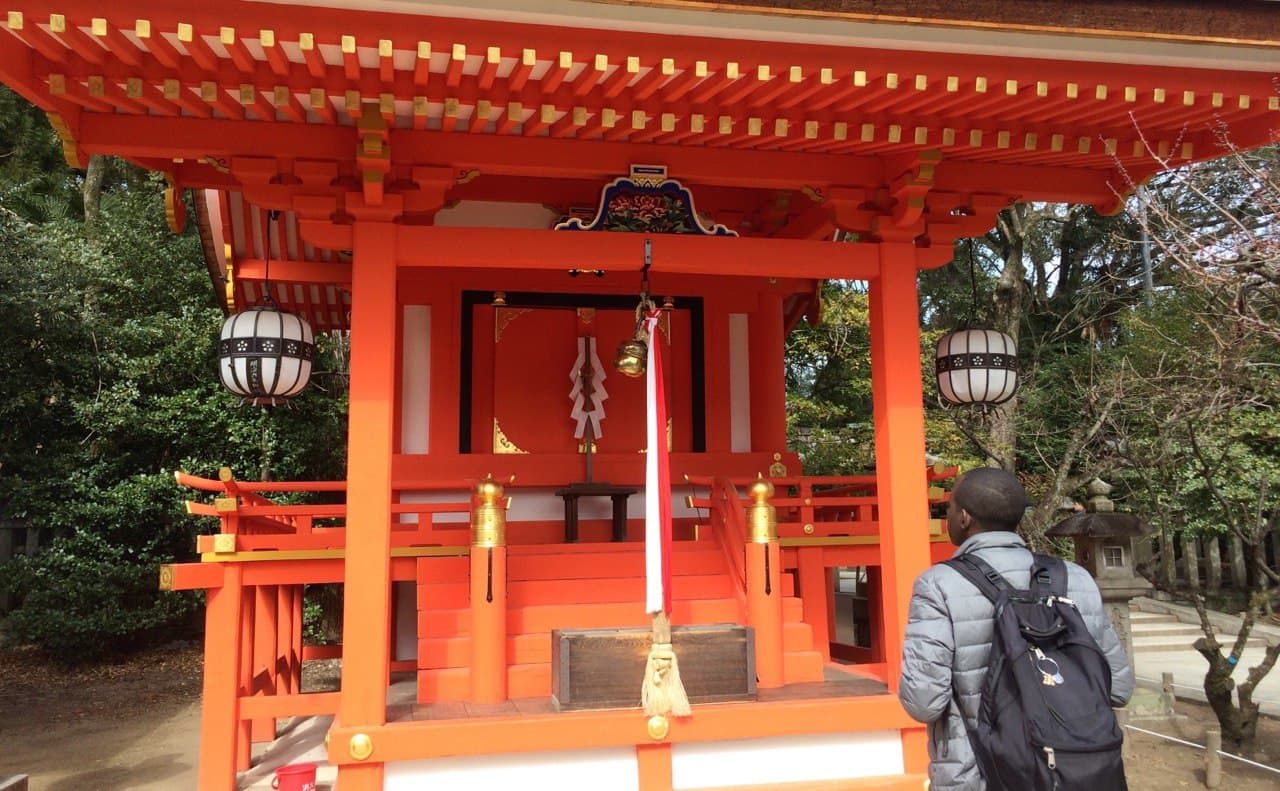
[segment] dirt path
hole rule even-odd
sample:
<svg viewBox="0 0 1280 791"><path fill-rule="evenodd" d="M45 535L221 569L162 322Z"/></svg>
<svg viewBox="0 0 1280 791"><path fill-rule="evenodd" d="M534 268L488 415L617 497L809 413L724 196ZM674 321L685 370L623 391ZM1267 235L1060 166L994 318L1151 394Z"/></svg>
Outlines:
<svg viewBox="0 0 1280 791"><path fill-rule="evenodd" d="M1173 791L1204 788L1204 751L1173 743L1163 739L1126 729L1127 748L1126 771L1130 791ZM1137 727L1203 745L1205 728L1218 725L1207 705L1179 700L1174 711L1186 718L1163 724L1134 723ZM1220 788L1224 791L1274 791L1280 787L1280 774L1250 767L1238 761L1222 757L1223 778ZM1254 756L1253 761L1280 768L1280 721L1264 717L1259 722L1259 742L1263 754Z"/></svg>
<svg viewBox="0 0 1280 791"><path fill-rule="evenodd" d="M87 789L138 789L171 791L194 788L198 737L200 680L200 651L192 645L177 645L138 656L125 663L64 672L33 660L29 655L9 653L0 657L0 775L21 773L30 775L32 791L67 791Z"/></svg>
<svg viewBox="0 0 1280 791"><path fill-rule="evenodd" d="M0 654L0 774L29 773L33 791L113 790L174 791L194 788L198 741L200 678L200 653L194 645L178 645L140 655L124 663L64 672L34 660L29 654ZM1131 791L1173 791L1203 788L1203 752L1130 730L1127 763ZM1280 786L1280 776L1223 758L1223 789L1234 791L1273 791ZM1180 701L1176 710L1187 718L1177 725L1141 726L1203 745L1204 728L1213 723L1211 711L1201 704ZM1260 726L1261 763L1280 765L1280 721L1264 718Z"/></svg>

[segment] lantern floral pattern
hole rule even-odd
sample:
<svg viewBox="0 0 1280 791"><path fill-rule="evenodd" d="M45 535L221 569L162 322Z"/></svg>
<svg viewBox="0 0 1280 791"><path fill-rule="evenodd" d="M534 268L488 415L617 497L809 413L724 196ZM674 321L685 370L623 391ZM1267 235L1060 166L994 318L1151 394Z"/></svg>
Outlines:
<svg viewBox="0 0 1280 791"><path fill-rule="evenodd" d="M939 396L948 404L961 405L998 406L1012 399L1018 388L1018 361L1016 344L1010 336L994 330L980 329L963 329L946 335L939 340L936 351L936 373Z"/></svg>
<svg viewBox="0 0 1280 791"><path fill-rule="evenodd" d="M230 316L224 322L218 344L219 374L222 384L245 402L261 406L278 406L304 392L310 378L315 351L313 334L309 323L299 316L279 310L273 305L261 305Z"/></svg>

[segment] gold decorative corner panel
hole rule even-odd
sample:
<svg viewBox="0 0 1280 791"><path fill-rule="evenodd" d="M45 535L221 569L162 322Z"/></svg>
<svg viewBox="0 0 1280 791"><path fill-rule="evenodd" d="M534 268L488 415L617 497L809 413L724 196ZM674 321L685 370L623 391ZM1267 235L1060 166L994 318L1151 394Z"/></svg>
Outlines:
<svg viewBox="0 0 1280 791"><path fill-rule="evenodd" d="M502 308L495 311L494 339L495 343L499 342L503 334L509 325L519 317L532 311L528 308Z"/></svg>
<svg viewBox="0 0 1280 791"><path fill-rule="evenodd" d="M498 419L494 417L493 426L493 452L496 454L527 454L527 452L516 445L508 438L502 430Z"/></svg>

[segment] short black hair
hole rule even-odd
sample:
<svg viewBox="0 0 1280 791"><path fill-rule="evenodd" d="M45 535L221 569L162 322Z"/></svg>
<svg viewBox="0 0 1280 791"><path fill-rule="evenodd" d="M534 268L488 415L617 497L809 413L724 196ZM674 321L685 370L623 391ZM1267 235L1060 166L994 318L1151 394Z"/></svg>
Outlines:
<svg viewBox="0 0 1280 791"><path fill-rule="evenodd" d="M996 530L1015 531L1029 505L1024 488L1013 475L1001 469L989 468L977 468L962 475L952 493L952 502L969 513L984 530Z"/></svg>

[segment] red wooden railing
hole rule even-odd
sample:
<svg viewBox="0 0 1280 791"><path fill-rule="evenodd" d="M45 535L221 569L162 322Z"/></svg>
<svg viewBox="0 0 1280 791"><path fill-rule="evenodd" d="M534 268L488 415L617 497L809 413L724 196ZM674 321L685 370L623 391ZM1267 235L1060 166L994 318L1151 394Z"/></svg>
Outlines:
<svg viewBox="0 0 1280 791"><path fill-rule="evenodd" d="M879 536L879 514L876 477L872 476L794 476L770 478L776 493L771 501L778 513L779 538L867 536ZM931 507L946 504L950 494L932 484L953 478L958 474L958 468L935 465L927 470L927 479L930 485L929 502ZM753 478L732 478L726 482L735 486L749 486ZM690 483L709 487L714 479L690 477Z"/></svg>
<svg viewBox="0 0 1280 791"><path fill-rule="evenodd" d="M739 605L740 616L745 619L747 613L745 547L747 537L742 503L734 485L724 478L706 479L689 478L689 482L695 485L705 485L710 487L709 497L705 500L690 499L690 506L707 508L711 517L713 531L717 541L725 555L732 579L732 586Z"/></svg>
<svg viewBox="0 0 1280 791"><path fill-rule="evenodd" d="M776 489L771 503L777 509L780 544L787 549L783 566L795 573L797 594L802 598L805 619L816 635L830 637L830 568L840 565L875 565L879 556L874 547L880 540L879 509L875 476L792 476L769 479ZM687 476L686 480L697 489L705 490L706 496L690 496L689 506L708 510L712 530L726 554L737 592L747 591L746 556L745 502L738 496L738 486L748 487L755 479ZM928 499L931 511L948 502L950 494L934 484L958 475L958 468L936 465L927 471ZM940 518L931 514L931 541L944 540L945 529ZM867 670L878 667L874 662L883 659L873 650L860 657ZM877 613L872 613L873 631L881 642L890 638L873 625L880 620ZM828 660L831 654L826 640L819 637L819 649ZM878 575L878 568L869 568L868 575ZM746 617L745 596L739 599ZM848 550L862 550L855 555Z"/></svg>
<svg viewBox="0 0 1280 791"><path fill-rule="evenodd" d="M330 495L346 492L346 481L238 482L225 469L216 480L177 472L177 484L214 495L213 502L187 501L188 513L219 519L219 534L199 536L196 543L205 563L193 564L222 578L223 571L234 566L253 571L259 582L250 584L249 571L243 572L244 583L237 586L242 609L239 634L237 710L241 725L237 739L237 768L247 769L250 743L275 739L275 721L287 717L337 713L339 692L301 692L301 669L303 659L341 657L342 646L305 646L302 641L303 585L333 581L333 564L341 563L347 538L346 503L279 503L266 495L295 494ZM446 502L392 504L393 518L416 517L416 521L398 521L392 526L392 552L466 554L469 542L468 521L441 523L436 515L471 513L470 480L397 483L396 491L458 493ZM392 662L388 670L414 670L416 662ZM200 585L177 584L178 589Z"/></svg>

